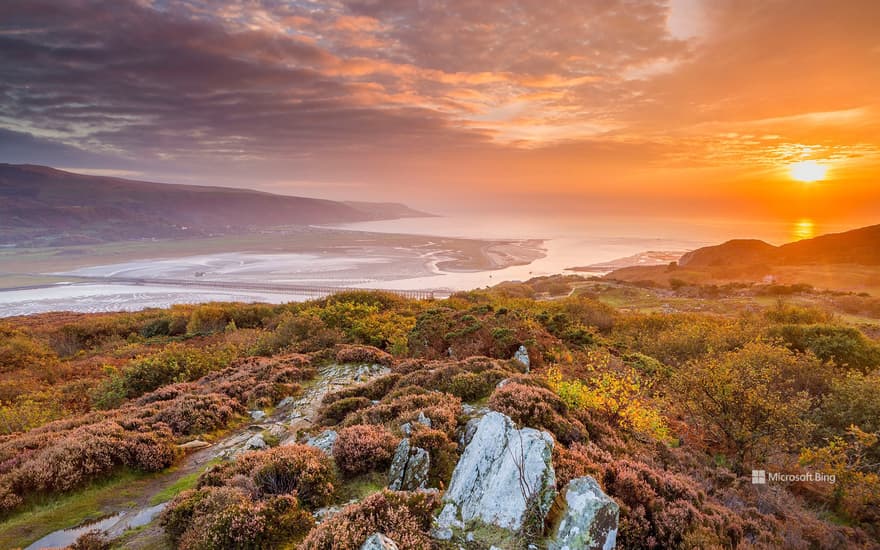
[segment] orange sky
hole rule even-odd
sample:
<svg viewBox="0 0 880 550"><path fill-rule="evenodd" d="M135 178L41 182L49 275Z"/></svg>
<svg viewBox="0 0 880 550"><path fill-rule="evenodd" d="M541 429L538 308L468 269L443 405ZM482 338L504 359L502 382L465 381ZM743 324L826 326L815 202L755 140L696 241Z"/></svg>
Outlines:
<svg viewBox="0 0 880 550"><path fill-rule="evenodd" d="M35 0L0 4L0 159L165 181L228 185L331 198L396 200L434 211L504 209L577 215L663 213L857 224L880 221L880 3L874 1L738 0L647 2L604 0L498 2L465 0L422 2L390 0L167 2L158 0L87 2ZM810 184L792 180L789 165L809 158L828 168L826 179Z"/></svg>

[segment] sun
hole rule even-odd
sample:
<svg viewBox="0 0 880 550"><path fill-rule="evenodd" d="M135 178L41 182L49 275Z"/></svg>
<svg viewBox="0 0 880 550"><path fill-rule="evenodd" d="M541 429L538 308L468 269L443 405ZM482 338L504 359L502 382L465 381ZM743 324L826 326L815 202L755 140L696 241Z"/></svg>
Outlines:
<svg viewBox="0 0 880 550"><path fill-rule="evenodd" d="M790 173L792 178L798 181L805 182L816 182L824 179L828 171L828 166L820 164L813 160L807 160L794 163L790 165Z"/></svg>

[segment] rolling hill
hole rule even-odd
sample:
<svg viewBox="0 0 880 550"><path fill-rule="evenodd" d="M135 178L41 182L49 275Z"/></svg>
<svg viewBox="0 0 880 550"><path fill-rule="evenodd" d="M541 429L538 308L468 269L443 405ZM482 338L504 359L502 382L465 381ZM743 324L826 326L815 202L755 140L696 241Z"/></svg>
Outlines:
<svg viewBox="0 0 880 550"><path fill-rule="evenodd" d="M734 240L718 245L701 248L683 255L676 265L626 267L617 269L605 276L609 279L658 285L665 287L682 284L764 283L770 282L783 285L804 284L830 290L880 293L880 224L840 233L831 234L778 246L758 240Z"/></svg>
<svg viewBox="0 0 880 550"><path fill-rule="evenodd" d="M156 238L173 238L244 232L267 227L341 223L423 216L428 215L396 203L345 202L272 194L253 190L158 183L72 173L43 166L0 164L0 244L57 245Z"/></svg>
<svg viewBox="0 0 880 550"><path fill-rule="evenodd" d="M810 239L790 243L777 247L759 240L732 240L720 245L701 248L684 255L679 262L679 266L696 267L721 266L726 265L736 266L761 264L768 265L848 264L867 265L880 265L880 224L841 233L825 235Z"/></svg>

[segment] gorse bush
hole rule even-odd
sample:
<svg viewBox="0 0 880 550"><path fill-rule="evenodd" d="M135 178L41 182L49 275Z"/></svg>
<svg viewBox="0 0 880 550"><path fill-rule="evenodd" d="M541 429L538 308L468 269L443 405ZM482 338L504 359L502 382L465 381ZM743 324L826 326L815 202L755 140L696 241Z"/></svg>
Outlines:
<svg viewBox="0 0 880 550"><path fill-rule="evenodd" d="M867 339L860 331L854 328L830 325L792 325L788 324L772 328L769 333L771 337L775 337L784 341L791 349L801 352L810 351L820 359L845 368L860 371L864 373L880 368L880 345Z"/></svg>

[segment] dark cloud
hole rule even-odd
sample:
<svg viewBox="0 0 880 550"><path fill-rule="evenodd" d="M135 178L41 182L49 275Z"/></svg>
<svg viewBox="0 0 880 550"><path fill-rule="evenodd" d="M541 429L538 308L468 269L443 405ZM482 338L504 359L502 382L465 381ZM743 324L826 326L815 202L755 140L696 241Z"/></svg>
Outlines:
<svg viewBox="0 0 880 550"><path fill-rule="evenodd" d="M0 150L0 161L107 167L186 176L203 173L214 182L255 186L296 180L350 182L382 190L386 198L401 190L441 194L487 185L486 193L547 193L552 188L589 192L606 180L634 195L641 189L653 192L657 181L694 181L704 174L660 174L659 168L767 166L804 154L826 154L839 158L876 159L880 80L880 40L874 28L880 9L872 0L719 0L711 3L676 0L215 0L7 0L0 2ZM669 31L673 5L702 6L701 23L686 40Z"/></svg>

